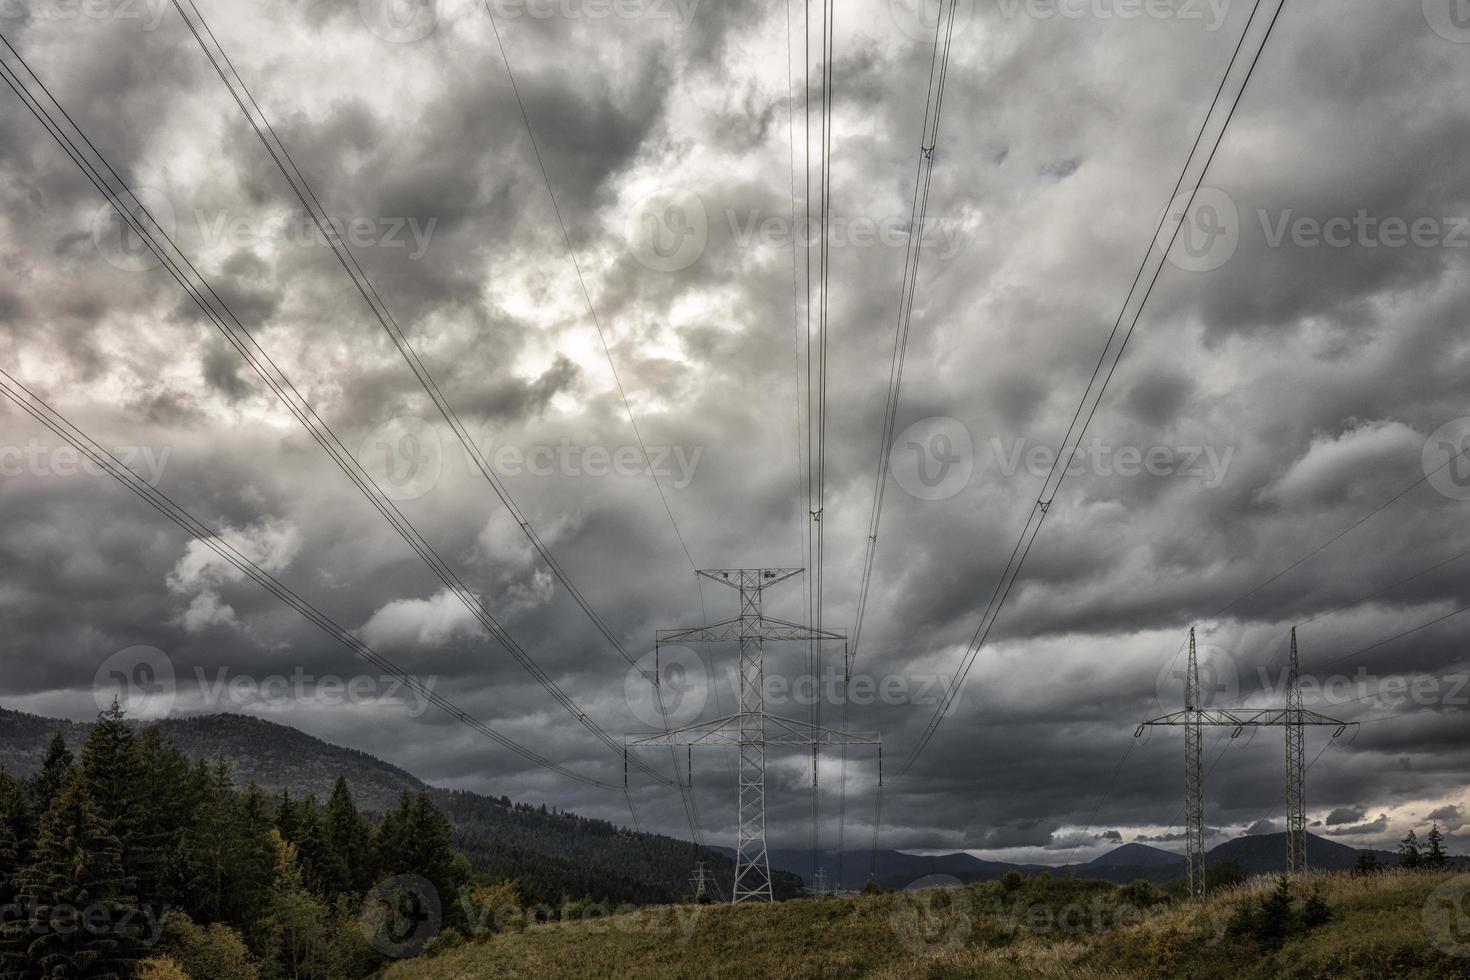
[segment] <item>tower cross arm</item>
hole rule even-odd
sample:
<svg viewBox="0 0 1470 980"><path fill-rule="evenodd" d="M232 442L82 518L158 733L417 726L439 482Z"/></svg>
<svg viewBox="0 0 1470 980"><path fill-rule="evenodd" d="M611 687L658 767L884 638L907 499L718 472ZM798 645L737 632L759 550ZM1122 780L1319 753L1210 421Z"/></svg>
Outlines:
<svg viewBox="0 0 1470 980"><path fill-rule="evenodd" d="M707 626L657 630L656 645L711 642L728 642L743 639L757 639L765 641L800 641L821 640L846 641L846 630L831 630L819 629L762 616L753 621L749 618L738 618Z"/></svg>
<svg viewBox="0 0 1470 980"><path fill-rule="evenodd" d="M1304 725L1344 728L1356 723L1343 721L1309 710L1293 711L1284 707L1252 710L1222 709L1183 710L1142 722L1138 727L1136 734L1141 735L1146 727L1180 727L1192 724L1205 726L1241 728L1252 727L1281 727L1293 723Z"/></svg>

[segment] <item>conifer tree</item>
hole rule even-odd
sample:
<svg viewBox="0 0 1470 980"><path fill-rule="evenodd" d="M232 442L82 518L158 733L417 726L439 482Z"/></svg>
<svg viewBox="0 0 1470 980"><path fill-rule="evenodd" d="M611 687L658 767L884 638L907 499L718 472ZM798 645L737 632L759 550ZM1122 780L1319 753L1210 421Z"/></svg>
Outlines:
<svg viewBox="0 0 1470 980"><path fill-rule="evenodd" d="M325 830L327 841L333 854L329 861L334 873L340 863L340 877L329 884L329 892L334 894L363 893L369 888L377 876L372 857L372 838L366 823L358 812L345 779L338 775L325 812Z"/></svg>
<svg viewBox="0 0 1470 980"><path fill-rule="evenodd" d="M1424 867L1437 870L1442 869L1446 866L1447 860L1443 848L1443 836L1438 827L1436 822L1427 836L1427 849L1423 856L1423 862Z"/></svg>
<svg viewBox="0 0 1470 980"><path fill-rule="evenodd" d="M1399 850L1400 866L1405 869L1417 869L1422 866L1423 860L1417 836L1414 831L1410 830L1400 843Z"/></svg>
<svg viewBox="0 0 1470 980"><path fill-rule="evenodd" d="M19 874L19 904L25 914L5 924L6 975L19 977L111 979L128 976L139 949L140 917L123 867L121 846L91 795L87 782L80 773L74 773L54 800L44 819L33 860Z"/></svg>
<svg viewBox="0 0 1470 980"><path fill-rule="evenodd" d="M28 787L33 810L39 817L48 812L52 803L65 784L74 759L59 731L52 736L41 766L32 776Z"/></svg>

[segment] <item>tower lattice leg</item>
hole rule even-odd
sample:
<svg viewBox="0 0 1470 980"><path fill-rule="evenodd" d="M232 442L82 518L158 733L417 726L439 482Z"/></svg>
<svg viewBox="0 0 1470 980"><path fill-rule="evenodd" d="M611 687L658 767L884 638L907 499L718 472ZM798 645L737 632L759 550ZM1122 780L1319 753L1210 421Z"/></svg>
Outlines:
<svg viewBox="0 0 1470 980"><path fill-rule="evenodd" d="M742 582L740 588L742 628L740 642L740 685L738 838L732 902L773 900L766 837L764 766L765 740L763 690L763 640L757 635L760 619L761 582Z"/></svg>
<svg viewBox="0 0 1470 980"><path fill-rule="evenodd" d="M1205 860L1204 855L1204 819L1202 755L1203 751L1199 675L1194 629L1191 629L1185 695L1186 709L1189 713L1185 726L1185 816L1187 875L1190 895L1197 897L1204 895Z"/></svg>
<svg viewBox="0 0 1470 980"><path fill-rule="evenodd" d="M1286 737L1287 807L1287 872L1293 876L1306 874L1305 757L1303 714L1303 705L1300 687L1296 633L1294 627L1291 634L1290 661L1289 665L1285 732Z"/></svg>

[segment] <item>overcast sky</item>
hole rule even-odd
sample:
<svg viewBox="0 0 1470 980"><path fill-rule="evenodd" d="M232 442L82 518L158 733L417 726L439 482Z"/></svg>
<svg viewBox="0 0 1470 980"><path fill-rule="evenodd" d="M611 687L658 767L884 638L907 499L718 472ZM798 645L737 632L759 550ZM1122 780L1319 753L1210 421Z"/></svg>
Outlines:
<svg viewBox="0 0 1470 980"><path fill-rule="evenodd" d="M882 731L888 770L884 844L1058 863L1135 839L1181 846L1182 732L1166 729L1133 743L1139 721L1183 707L1178 651L1197 623L1217 704L1279 702L1281 640L1299 622L1308 707L1366 725L1329 746L1331 729L1308 731L1308 822L1348 844L1387 845L1410 828L1470 826L1463 674L1470 615L1349 658L1359 648L1457 610L1466 600L1470 467L1452 466L1215 620L1223 607L1409 487L1466 443L1470 229L1470 28L1452 18L1453 1L1288 3L1189 219L1193 251L1176 248L1021 578L949 717L906 778L892 781L957 667L1097 358L1249 13L1247 0L959 1L895 450L857 672L886 694L850 706L849 728ZM701 596L683 547L647 473L486 17L470 0L379 6L372 0L198 0L201 11L405 332L542 539L631 653L648 652L656 629L700 622ZM699 568L803 565L794 263L805 274L804 229L790 224L803 190L802 9L736 0L496 0L496 16L566 231L674 520ZM577 725L468 615L193 306L179 285L122 236L101 197L7 89L0 115L0 365L322 610L443 695L559 763L617 782L622 761ZM313 229L175 9L161 0L78 7L56 0L0 3L0 27L111 163L171 223L180 245L318 412L394 495L406 515L581 708L616 737L656 722L635 676L538 559ZM102 475L82 473L55 435L0 402L0 704L43 714L87 719L111 693L108 664L173 670L172 712L244 710L380 756L430 781L627 820L623 797L564 781L381 684L359 705L256 689L268 677L347 678L376 673ZM871 501L931 49L917 0L842 0L836 34L824 625L851 627ZM1208 732L1207 820L1217 838L1282 824L1282 733ZM801 847L809 840L810 760L771 754L770 845ZM683 656L681 723L732 710L733 649ZM713 843L734 843L728 760L708 750L694 762L704 827ZM847 766L846 842L865 847L873 824L874 756L855 749ZM688 835L678 794L635 779L644 827ZM839 765L830 752L823 765L822 840L836 842ZM805 670L805 649L772 646L766 671L789 680ZM804 620L804 579L771 593L772 614ZM711 620L735 616L735 593L709 584L702 595ZM1374 697L1383 682L1423 675L1407 696ZM776 691L772 711L806 717Z"/></svg>

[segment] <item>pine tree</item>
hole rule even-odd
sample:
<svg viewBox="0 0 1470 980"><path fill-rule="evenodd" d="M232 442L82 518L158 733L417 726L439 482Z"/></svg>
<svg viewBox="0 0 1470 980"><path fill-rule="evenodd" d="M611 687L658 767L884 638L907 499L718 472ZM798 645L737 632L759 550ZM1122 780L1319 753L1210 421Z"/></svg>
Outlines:
<svg viewBox="0 0 1470 980"><path fill-rule="evenodd" d="M132 871L138 879L138 894L144 902L160 910L176 905L187 889L191 878L190 858L186 850L195 811L190 768L186 757L168 741L156 725L149 725L142 730L135 742L141 781L141 812Z"/></svg>
<svg viewBox="0 0 1470 980"><path fill-rule="evenodd" d="M1443 836L1438 827L1436 822L1427 836L1427 850L1423 857L1423 863L1424 867L1437 870L1442 869L1446 866L1447 859L1443 849Z"/></svg>
<svg viewBox="0 0 1470 980"><path fill-rule="evenodd" d="M1399 848L1400 866L1405 869L1413 870L1422 867L1423 858L1417 836L1414 831L1410 830L1400 843Z"/></svg>
<svg viewBox="0 0 1470 980"><path fill-rule="evenodd" d="M15 889L23 858L34 851L34 841L28 839L31 825L28 796L21 784L0 767L0 906L9 905L15 897Z"/></svg>
<svg viewBox="0 0 1470 980"><path fill-rule="evenodd" d="M29 914L6 923L6 973L19 977L120 979L131 974L130 964L137 958L140 921L122 862L122 847L90 794L86 780L77 772L62 788L45 817L33 860L19 875L20 906Z"/></svg>

